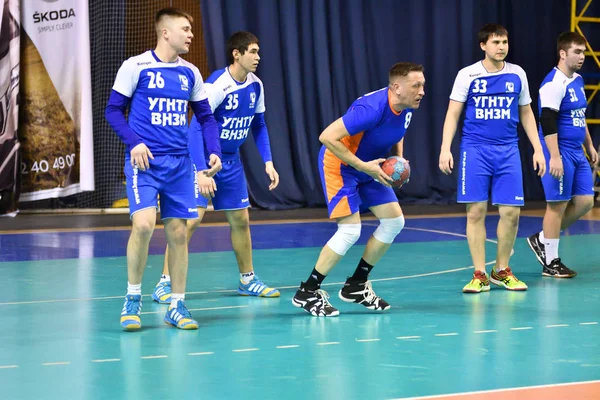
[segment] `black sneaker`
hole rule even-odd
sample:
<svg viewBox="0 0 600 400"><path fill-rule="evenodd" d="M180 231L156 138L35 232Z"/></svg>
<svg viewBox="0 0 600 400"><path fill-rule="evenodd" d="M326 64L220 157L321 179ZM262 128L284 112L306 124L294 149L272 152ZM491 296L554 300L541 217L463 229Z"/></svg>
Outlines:
<svg viewBox="0 0 600 400"><path fill-rule="evenodd" d="M526 239L529 246L534 253L539 263L544 267L546 267L545 258L545 247L543 243L539 239L539 232Z"/></svg>
<svg viewBox="0 0 600 400"><path fill-rule="evenodd" d="M372 285L370 281L362 282L354 282L349 280L348 279L339 293L339 298L346 302L352 302L364 305L368 309L379 311L383 311L388 310L391 306L384 300L376 295L372 288Z"/></svg>
<svg viewBox="0 0 600 400"><path fill-rule="evenodd" d="M339 311L332 306L329 302L329 294L325 291L320 289L312 290L305 289L302 284L296 293L292 300L293 306L302 308L307 312L317 317L330 317L339 315Z"/></svg>
<svg viewBox="0 0 600 400"><path fill-rule="evenodd" d="M548 266L544 265L542 275L547 276L558 278L574 278L578 273L572 270L567 267L562 263L560 258L555 258Z"/></svg>

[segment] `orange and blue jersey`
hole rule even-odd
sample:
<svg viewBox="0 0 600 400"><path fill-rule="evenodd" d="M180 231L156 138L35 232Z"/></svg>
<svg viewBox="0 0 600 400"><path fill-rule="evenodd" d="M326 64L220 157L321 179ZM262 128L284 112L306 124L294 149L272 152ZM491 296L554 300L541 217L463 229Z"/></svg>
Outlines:
<svg viewBox="0 0 600 400"><path fill-rule="evenodd" d="M341 141L352 153L365 162L385 157L394 145L402 140L411 121L413 110L408 108L400 112L395 111L391 105L389 89L387 87L358 98L341 118L350 136L344 137ZM398 201L392 189L377 182L367 174L363 173L344 163L323 145L319 157L319 167L325 196L328 206L330 218L338 218L346 216L373 206Z"/></svg>

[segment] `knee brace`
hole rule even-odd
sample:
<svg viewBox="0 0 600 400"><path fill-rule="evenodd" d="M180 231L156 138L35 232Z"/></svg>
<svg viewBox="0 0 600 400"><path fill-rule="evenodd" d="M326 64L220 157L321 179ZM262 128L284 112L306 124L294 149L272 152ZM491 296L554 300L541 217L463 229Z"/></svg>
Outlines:
<svg viewBox="0 0 600 400"><path fill-rule="evenodd" d="M380 223L378 227L373 234L374 238L383 243L390 244L394 241L395 237L401 232L405 224L405 220L403 216L399 216L401 217L380 219Z"/></svg>
<svg viewBox="0 0 600 400"><path fill-rule="evenodd" d="M344 256L346 253L356 242L359 239L361 231L361 224L338 224L338 229L331 239L326 244L336 253L342 256Z"/></svg>

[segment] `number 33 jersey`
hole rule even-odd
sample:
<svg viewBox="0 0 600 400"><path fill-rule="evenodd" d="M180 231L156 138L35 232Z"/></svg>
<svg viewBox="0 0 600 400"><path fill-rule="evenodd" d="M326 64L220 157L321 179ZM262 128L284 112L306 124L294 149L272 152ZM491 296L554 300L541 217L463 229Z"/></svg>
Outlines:
<svg viewBox="0 0 600 400"><path fill-rule="evenodd" d="M457 75L449 100L465 103L465 117L462 134L462 146L516 144L518 140L517 127L519 120L519 106L525 106L531 103L528 82L524 71L520 66L506 62L502 70L495 72L488 72L481 61L461 69Z"/></svg>
<svg viewBox="0 0 600 400"><path fill-rule="evenodd" d="M143 54L129 58L121 65L112 89L131 99L128 121L130 128L139 136L154 155L188 155L188 134L187 119L188 101L196 102L207 98L202 77L197 67L179 57L175 62L167 63L160 61L151 49Z"/></svg>

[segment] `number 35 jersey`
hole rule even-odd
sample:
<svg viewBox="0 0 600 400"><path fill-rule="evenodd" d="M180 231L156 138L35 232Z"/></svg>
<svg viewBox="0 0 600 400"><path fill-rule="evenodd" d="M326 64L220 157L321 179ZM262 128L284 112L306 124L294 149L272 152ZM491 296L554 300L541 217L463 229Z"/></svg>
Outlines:
<svg viewBox="0 0 600 400"><path fill-rule="evenodd" d="M558 142L560 147L575 150L581 150L581 146L584 142L586 135L586 125L585 116L587 104L583 78L575 72L570 79L565 74L555 67L545 78L541 85L539 92L539 111L541 115L542 108L549 108L558 112L557 125L558 132L549 132L549 134L558 133ZM543 133L540 126L540 137L544 145Z"/></svg>
<svg viewBox="0 0 600 400"><path fill-rule="evenodd" d="M210 105L219 127L220 135L220 142L223 156L223 160L238 158L238 150L248 136L255 114L265 113L264 89L261 80L253 73L249 73L245 82L237 82L230 74L227 68L223 68L212 73L206 81L206 88Z"/></svg>
<svg viewBox="0 0 600 400"><path fill-rule="evenodd" d="M198 69L192 64L180 58L176 62L167 63L160 61L151 49L140 55L132 57L125 61L119 69L113 88L117 92L131 99L128 121L130 128L139 136L154 155L188 155L188 134L187 119L188 101L196 102L207 98L202 77Z"/></svg>
<svg viewBox="0 0 600 400"><path fill-rule="evenodd" d="M462 146L467 147L477 145L499 145L516 144L518 140L517 127L519 120L519 106L524 106L530 104L531 100L527 78L523 69L517 65L506 62L502 70L491 73L486 70L481 60L480 61L460 70L455 80L450 99L458 102L465 103L465 118L462 133Z"/></svg>

